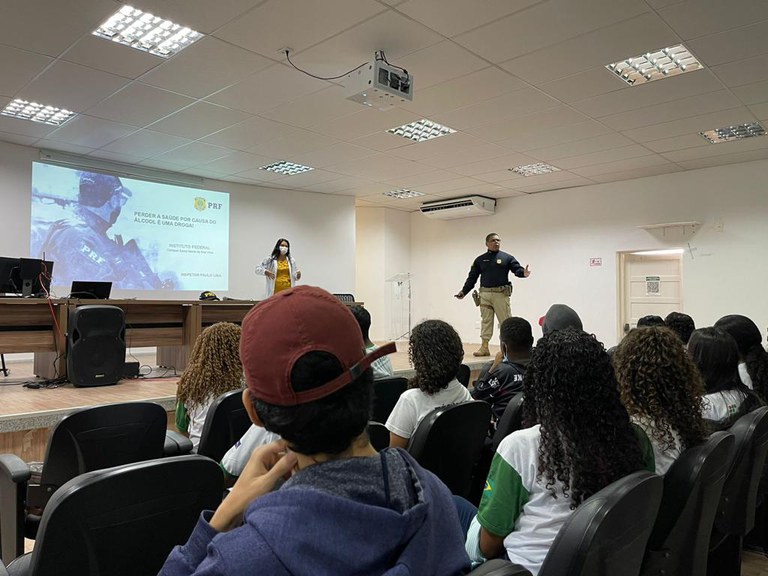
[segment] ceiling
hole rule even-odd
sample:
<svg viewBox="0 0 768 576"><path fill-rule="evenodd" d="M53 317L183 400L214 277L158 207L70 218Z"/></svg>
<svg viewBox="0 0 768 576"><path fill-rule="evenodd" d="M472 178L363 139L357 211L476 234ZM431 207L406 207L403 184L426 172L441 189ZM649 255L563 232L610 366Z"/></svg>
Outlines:
<svg viewBox="0 0 768 576"><path fill-rule="evenodd" d="M0 6L0 109L15 97L75 110L79 115L59 128L0 116L0 140L36 147L245 184L355 196L357 205L416 210L421 202L472 194L501 198L768 158L768 136L711 145L697 132L739 123L768 120L768 2L757 0L220 0L136 0L131 5L203 32L204 38L168 60L91 36L91 32L121 6L113 0L4 0ZM406 68L414 77L413 102L385 112L346 100L342 81L317 80L290 68L280 49L290 46L294 63L318 76L339 75L372 58L375 50L384 50L390 63ZM638 86L628 86L604 68L605 64L682 42L703 63L704 69ZM384 131L424 117L456 129L457 133L417 144ZM280 159L310 165L314 171L284 177L258 168ZM562 170L525 178L508 170L514 166L546 161ZM382 195L395 187L425 192L425 197L401 200Z"/></svg>

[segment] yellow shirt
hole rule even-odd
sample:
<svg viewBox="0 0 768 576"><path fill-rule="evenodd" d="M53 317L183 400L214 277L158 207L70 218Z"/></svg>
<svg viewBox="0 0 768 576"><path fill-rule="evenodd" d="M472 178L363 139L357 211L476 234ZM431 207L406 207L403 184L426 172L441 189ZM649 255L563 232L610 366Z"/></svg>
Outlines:
<svg viewBox="0 0 768 576"><path fill-rule="evenodd" d="M277 260L277 270L274 291L275 294L281 291L291 288L291 280L288 259L283 260Z"/></svg>

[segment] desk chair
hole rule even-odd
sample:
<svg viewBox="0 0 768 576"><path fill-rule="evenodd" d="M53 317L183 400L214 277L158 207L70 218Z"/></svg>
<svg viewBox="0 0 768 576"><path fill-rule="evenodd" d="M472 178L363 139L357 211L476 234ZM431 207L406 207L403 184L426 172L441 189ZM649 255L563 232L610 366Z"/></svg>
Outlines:
<svg viewBox="0 0 768 576"><path fill-rule="evenodd" d="M207 412L197 453L219 462L230 448L244 435L252 423L242 402L242 389L237 389L222 394L212 403Z"/></svg>
<svg viewBox="0 0 768 576"><path fill-rule="evenodd" d="M722 491L731 464L734 445L734 436L727 432L715 432L706 442L683 451L664 476L664 492L657 519L649 540L641 572L641 576L657 576L663 574L679 576L701 576L707 574L707 567L710 536Z"/></svg>
<svg viewBox="0 0 768 576"><path fill-rule="evenodd" d="M337 298L343 303L354 303L355 301L354 295L350 293L334 293L333 295Z"/></svg>
<svg viewBox="0 0 768 576"><path fill-rule="evenodd" d="M470 401L463 403L436 408L423 418L410 439L407 450L423 467L431 471L441 479L453 494L467 498L470 494L473 469L480 457L488 431L491 415L490 405L481 401Z"/></svg>
<svg viewBox="0 0 768 576"><path fill-rule="evenodd" d="M386 423L393 409L403 392L407 389L408 383L407 378L401 377L392 377L374 380L373 385L373 394L371 414L371 420L382 423Z"/></svg>
<svg viewBox="0 0 768 576"><path fill-rule="evenodd" d="M157 574L174 546L186 542L203 510L216 508L220 502L223 489L223 476L217 463L198 454L135 463L91 472L75 477L63 485L51 498L43 514L34 550L14 560L7 566L10 576L51 576L74 575L153 576Z"/></svg>
<svg viewBox="0 0 768 576"><path fill-rule="evenodd" d="M166 437L167 412L161 405L150 402L130 402L88 408L69 414L56 425L50 435L39 485L29 483L31 472L29 465L13 454L0 455L0 539L3 560L6 564L24 552L24 537L35 539L40 521L39 510L46 508L49 500L63 485L76 476L92 471L134 462L163 458Z"/></svg>

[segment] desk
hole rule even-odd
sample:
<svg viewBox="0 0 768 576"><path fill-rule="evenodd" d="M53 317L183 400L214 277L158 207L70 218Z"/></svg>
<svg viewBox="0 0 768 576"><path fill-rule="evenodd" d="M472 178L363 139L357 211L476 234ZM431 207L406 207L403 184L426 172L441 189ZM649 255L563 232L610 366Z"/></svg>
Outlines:
<svg viewBox="0 0 768 576"><path fill-rule="evenodd" d="M126 330L126 346L131 347L158 347L158 364L175 368L180 373L187 365L192 346L204 328L214 323L224 321L239 323L258 301L118 300L42 299L0 298L0 352L8 353L23 352L35 352L34 373L43 378L66 377L66 336L70 311L81 305L105 304L120 307L125 312ZM346 305L363 305L362 301Z"/></svg>

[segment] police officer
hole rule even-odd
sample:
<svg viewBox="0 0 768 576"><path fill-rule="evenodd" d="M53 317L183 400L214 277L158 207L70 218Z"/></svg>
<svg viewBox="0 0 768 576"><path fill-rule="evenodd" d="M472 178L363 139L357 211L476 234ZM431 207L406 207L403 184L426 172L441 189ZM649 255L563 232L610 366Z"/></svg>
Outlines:
<svg viewBox="0 0 768 576"><path fill-rule="evenodd" d="M478 298L475 303L480 307L481 317L481 347L472 355L477 356L490 356L490 351L488 345L493 334L494 314L498 319L500 323L511 316L510 299L512 292L512 286L508 277L509 271L519 278L526 278L531 274L527 264L524 269L514 257L500 250L500 236L494 232L486 236L486 243L487 251L479 256L474 260L463 288L454 296L460 300L473 289L479 276L481 283Z"/></svg>
<svg viewBox="0 0 768 576"><path fill-rule="evenodd" d="M63 285L78 279L115 281L116 287L123 289L157 289L162 287L162 282L152 270L134 240L124 244L118 235L113 239L107 236L107 232L119 217L122 207L132 195L116 176L86 172L80 172L78 199L71 217L53 223L41 250L56 263L56 283Z"/></svg>

